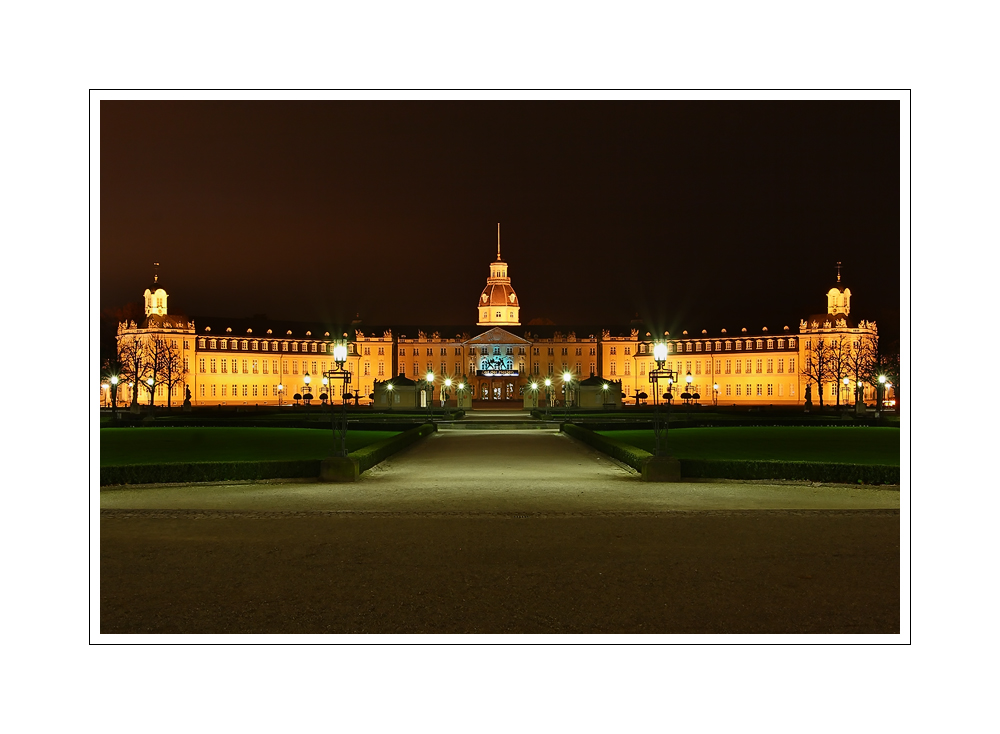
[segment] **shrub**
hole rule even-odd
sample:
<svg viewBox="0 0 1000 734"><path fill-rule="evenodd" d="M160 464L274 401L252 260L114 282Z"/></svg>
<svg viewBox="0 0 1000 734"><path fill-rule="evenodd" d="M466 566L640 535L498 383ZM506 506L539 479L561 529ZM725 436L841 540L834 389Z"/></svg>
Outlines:
<svg viewBox="0 0 1000 734"><path fill-rule="evenodd" d="M436 425L427 423L411 429L392 437L376 442L351 453L350 456L358 461L359 467L359 473L369 469L398 451L437 430Z"/></svg>

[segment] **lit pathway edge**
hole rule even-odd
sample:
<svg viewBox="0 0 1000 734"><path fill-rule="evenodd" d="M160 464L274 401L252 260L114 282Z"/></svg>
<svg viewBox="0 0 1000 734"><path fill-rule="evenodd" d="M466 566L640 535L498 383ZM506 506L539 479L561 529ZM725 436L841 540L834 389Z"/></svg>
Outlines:
<svg viewBox="0 0 1000 734"><path fill-rule="evenodd" d="M329 484L311 480L110 488L100 491L100 509L293 511L530 513L658 512L684 510L794 510L899 509L899 488L866 488L786 482L681 482L665 484L638 482L636 471L555 430L436 432L361 474L357 483Z"/></svg>

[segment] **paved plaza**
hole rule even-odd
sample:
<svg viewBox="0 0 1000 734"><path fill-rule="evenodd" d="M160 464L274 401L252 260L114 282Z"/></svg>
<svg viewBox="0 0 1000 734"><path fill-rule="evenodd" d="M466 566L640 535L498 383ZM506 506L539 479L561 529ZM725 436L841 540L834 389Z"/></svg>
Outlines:
<svg viewBox="0 0 1000 734"><path fill-rule="evenodd" d="M101 492L101 632L450 633L554 633L899 632L899 489L760 482L642 483L634 471L558 431L542 429L483 430L441 430L382 463L353 484L283 481L107 489Z"/></svg>

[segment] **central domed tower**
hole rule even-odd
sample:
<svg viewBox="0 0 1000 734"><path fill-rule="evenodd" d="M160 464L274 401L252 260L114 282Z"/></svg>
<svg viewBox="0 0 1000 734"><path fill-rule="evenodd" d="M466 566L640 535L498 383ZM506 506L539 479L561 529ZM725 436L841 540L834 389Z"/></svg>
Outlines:
<svg viewBox="0 0 1000 734"><path fill-rule="evenodd" d="M516 294L511 286L507 271L507 263L502 260L500 252L500 230L498 222L497 241L497 260L490 265L490 275L479 299L477 326L519 326L519 304Z"/></svg>

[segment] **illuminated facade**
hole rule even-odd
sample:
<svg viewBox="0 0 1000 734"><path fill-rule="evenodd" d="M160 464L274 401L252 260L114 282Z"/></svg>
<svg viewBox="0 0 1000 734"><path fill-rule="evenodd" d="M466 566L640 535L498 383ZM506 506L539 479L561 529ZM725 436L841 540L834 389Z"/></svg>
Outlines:
<svg viewBox="0 0 1000 734"><path fill-rule="evenodd" d="M652 403L654 390L649 375L656 367L652 348L660 341L668 346L666 367L679 374L683 386L672 391L678 403L681 392L698 393L702 404L739 405L802 405L811 382L813 404L818 404L820 391L828 403L853 404L858 374L851 374L851 349L856 354L878 337L875 322L855 322L850 315L851 290L838 283L827 292L827 311L801 320L796 333L786 325L774 331L768 329L671 334L654 332L639 323L617 328L588 326L520 325L519 301L499 250L477 304L475 327L367 327L358 322L344 325L268 320L177 316L167 312L168 294L158 280L144 292L145 320L118 326L119 353L143 348L151 355L154 341L173 355L183 374L179 380L156 379L152 387L155 405L182 405L188 388L192 406L273 406L297 403L295 396L330 394L333 402L340 403L340 384L333 389L322 386L323 373L333 369L333 347L339 340L348 344L349 393L357 393L359 404L368 404L378 385L398 375L420 382L431 371L435 378L434 401L438 401L445 377L468 386L476 407L499 403L519 407L545 403L544 388L533 394L530 385L551 377L555 401L563 402L563 373L572 373L574 386L594 375L619 386L626 405L636 404L636 396L645 392ZM131 403L130 379L124 378L118 403ZM130 370L131 382L147 382L149 368ZM149 387L139 387L138 404L149 404ZM863 386L864 400L874 402L874 388Z"/></svg>

